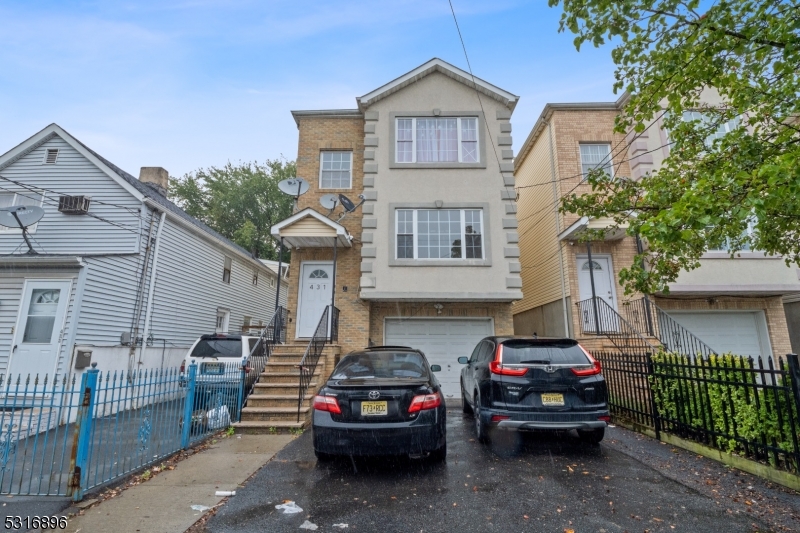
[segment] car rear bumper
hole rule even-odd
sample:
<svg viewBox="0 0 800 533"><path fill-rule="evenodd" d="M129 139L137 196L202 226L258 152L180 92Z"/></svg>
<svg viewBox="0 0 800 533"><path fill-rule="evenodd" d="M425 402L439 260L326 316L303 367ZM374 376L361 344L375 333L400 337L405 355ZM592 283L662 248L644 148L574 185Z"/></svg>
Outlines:
<svg viewBox="0 0 800 533"><path fill-rule="evenodd" d="M501 410L483 409L481 414L487 426L503 430L518 431L549 430L553 431L582 430L588 430L605 428L608 423L600 417L608 417L610 413L606 410L581 412L567 412L563 413L553 412L520 412ZM492 422L491 417L496 415L510 417L498 422Z"/></svg>
<svg viewBox="0 0 800 533"><path fill-rule="evenodd" d="M432 411L423 412L415 421L391 423L379 423L335 422L327 412L314 411L312 425L314 448L317 452L335 455L371 456L390 455L421 455L435 450L445 445L445 433L444 414Z"/></svg>

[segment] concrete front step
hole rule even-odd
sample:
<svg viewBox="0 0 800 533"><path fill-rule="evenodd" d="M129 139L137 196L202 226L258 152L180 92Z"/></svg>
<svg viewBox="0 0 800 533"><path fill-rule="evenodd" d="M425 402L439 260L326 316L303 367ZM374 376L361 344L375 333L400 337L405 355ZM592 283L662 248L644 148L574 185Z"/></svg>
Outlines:
<svg viewBox="0 0 800 533"><path fill-rule="evenodd" d="M297 390L295 390L295 394L251 394L247 400L247 407L293 407L296 409L298 402L298 397ZM306 394L303 399L304 403L309 403L313 398L313 394Z"/></svg>
<svg viewBox="0 0 800 533"><path fill-rule="evenodd" d="M264 373L260 374L259 381L260 384L267 383L282 383L288 384L295 383L299 383L299 371L297 370L294 372L278 372ZM319 367L313 375L313 379L318 382L321 374L320 374Z"/></svg>
<svg viewBox="0 0 800 533"><path fill-rule="evenodd" d="M250 434L284 434L300 432L306 427L306 420L301 419L301 422L293 421L274 421L270 422L260 421L246 421L238 422L233 424L237 433Z"/></svg>
<svg viewBox="0 0 800 533"><path fill-rule="evenodd" d="M286 372L297 371L298 367L297 363L292 362L288 362L276 361L271 359L264 368L263 373Z"/></svg>
<svg viewBox="0 0 800 533"><path fill-rule="evenodd" d="M285 383L273 383L270 382L266 383L256 383L253 391L254 395L259 394L293 395L297 397L299 385L297 383L293 384ZM316 382L312 382L309 386L309 391L315 391L318 386Z"/></svg>
<svg viewBox="0 0 800 533"><path fill-rule="evenodd" d="M308 347L309 343L307 340L305 343L299 342L291 344L277 345L272 348L272 354L295 354L299 353L303 355ZM338 345L325 345L324 350L323 348L324 353L339 353L342 348Z"/></svg>
<svg viewBox="0 0 800 533"><path fill-rule="evenodd" d="M296 406L292 407L246 407L242 409L242 421L297 421L298 410ZM300 408L300 421L304 420L312 408L306 405Z"/></svg>
<svg viewBox="0 0 800 533"><path fill-rule="evenodd" d="M297 354L272 354L270 357L269 362L280 363L284 363L299 364L302 359L304 354L299 353Z"/></svg>

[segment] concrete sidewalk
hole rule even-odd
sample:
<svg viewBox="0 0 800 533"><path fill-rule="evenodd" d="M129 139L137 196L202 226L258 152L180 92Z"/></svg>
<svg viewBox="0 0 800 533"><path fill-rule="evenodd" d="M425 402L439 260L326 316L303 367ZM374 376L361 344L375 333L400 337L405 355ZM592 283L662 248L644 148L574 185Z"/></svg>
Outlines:
<svg viewBox="0 0 800 533"><path fill-rule="evenodd" d="M236 490L246 479L270 460L274 455L295 437L288 435L236 435L219 441L208 449L177 463L176 468L161 473L146 482L123 491L120 495L87 509L83 515L72 517L66 531L72 533L112 532L117 533L182 533L202 517L203 512L192 510L191 505L211 507L219 503L223 498L215 496L216 491Z"/></svg>

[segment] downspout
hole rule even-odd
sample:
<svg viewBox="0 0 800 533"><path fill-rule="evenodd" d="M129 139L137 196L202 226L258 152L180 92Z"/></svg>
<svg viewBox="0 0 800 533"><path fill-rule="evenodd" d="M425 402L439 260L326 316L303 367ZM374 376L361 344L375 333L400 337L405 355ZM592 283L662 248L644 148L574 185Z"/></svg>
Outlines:
<svg viewBox="0 0 800 533"><path fill-rule="evenodd" d="M149 283L147 305L143 335L143 339L139 356L138 364L141 365L145 356L147 347L147 340L149 332L153 303L153 298L155 286L155 280L157 273L157 267L158 263L160 239L165 220L166 213L162 211L155 239L152 270L150 277Z"/></svg>
<svg viewBox="0 0 800 533"><path fill-rule="evenodd" d="M148 233L144 262L141 275L137 289L135 305L133 312L132 322L130 331L131 335L129 353L129 360L128 364L129 380L133 369L133 362L135 358L136 347L139 330L139 326L141 319L141 309L143 305L144 291L144 284L149 268L150 256L152 249L152 241L155 211L150 215L150 227ZM147 212L146 207L144 212Z"/></svg>
<svg viewBox="0 0 800 533"><path fill-rule="evenodd" d="M551 182L552 181L553 198L556 232L556 236L560 235L561 231L558 210L558 191L555 168L552 130L551 123L547 122L550 148ZM563 252L560 239L557 243L558 247L560 278L562 297L562 306L564 325L564 338L570 338L566 292Z"/></svg>

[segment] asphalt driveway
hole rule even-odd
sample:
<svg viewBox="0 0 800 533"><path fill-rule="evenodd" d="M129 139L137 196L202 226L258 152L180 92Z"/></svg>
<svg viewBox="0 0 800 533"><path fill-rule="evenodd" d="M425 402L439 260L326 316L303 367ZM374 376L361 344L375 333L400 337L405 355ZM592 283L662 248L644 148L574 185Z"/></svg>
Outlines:
<svg viewBox="0 0 800 533"><path fill-rule="evenodd" d="M318 464L313 454L310 431L291 442L206 523L207 532L296 532L304 526L320 531L409 532L499 531L596 532L602 533L675 531L702 532L788 531L798 528L800 498L750 477L619 428L610 429L600 447L582 444L575 435L532 435L518 442L502 442L493 449L476 442L470 420L455 409L448 410L448 456L446 464L432 464L426 461L388 458ZM285 515L274 506L293 500L304 512ZM740 490L757 491L762 497L744 501L726 493ZM754 504L763 506L764 513L753 512Z"/></svg>

